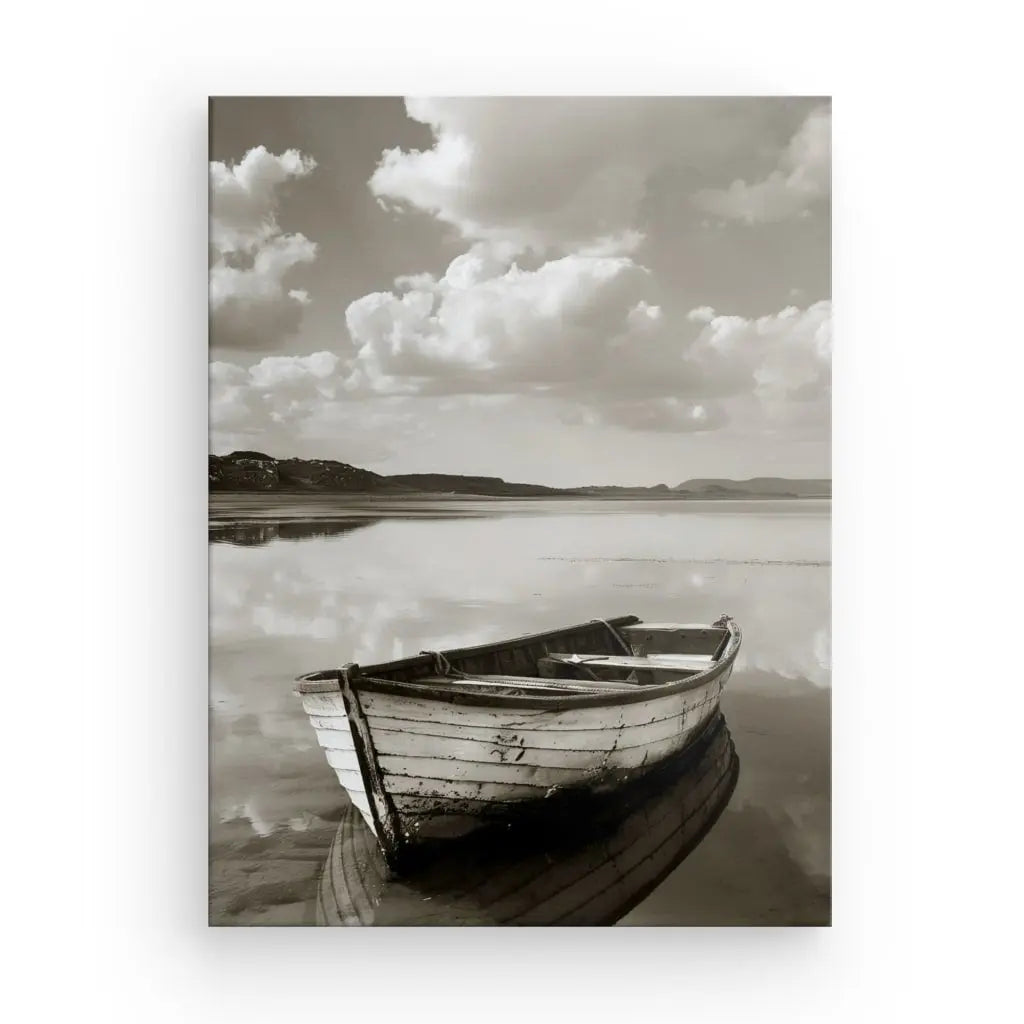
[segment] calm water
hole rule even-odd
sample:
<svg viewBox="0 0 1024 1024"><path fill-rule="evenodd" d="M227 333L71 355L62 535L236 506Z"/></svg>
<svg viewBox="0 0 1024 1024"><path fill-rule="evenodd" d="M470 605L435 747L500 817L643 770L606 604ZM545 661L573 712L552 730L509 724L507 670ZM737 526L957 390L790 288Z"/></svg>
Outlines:
<svg viewBox="0 0 1024 1024"><path fill-rule="evenodd" d="M220 924L314 924L317 883L334 839L347 819L347 802L290 687L294 675L351 661L369 663L627 613L654 620L711 621L725 611L742 625L745 642L722 704L741 767L733 796L712 830L662 883L620 921L624 924L822 924L830 919L830 503L826 501L703 502L383 500L316 497L300 502L258 495L214 496L211 512L211 921ZM438 896L431 923L461 920ZM410 914L392 913L390 923L418 920L410 902Z"/></svg>

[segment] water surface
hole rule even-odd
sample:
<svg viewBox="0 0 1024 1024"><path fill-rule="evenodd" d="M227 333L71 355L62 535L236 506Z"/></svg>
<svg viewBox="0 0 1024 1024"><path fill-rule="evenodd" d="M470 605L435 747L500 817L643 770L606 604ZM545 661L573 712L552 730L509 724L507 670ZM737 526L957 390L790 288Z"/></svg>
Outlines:
<svg viewBox="0 0 1024 1024"><path fill-rule="evenodd" d="M295 675L352 661L368 664L435 649L478 643L591 619L630 614L654 620L711 621L725 611L741 623L745 641L722 705L742 768L733 797L712 830L668 878L621 920L622 924L822 924L830 918L830 673L829 669L830 501L632 501L409 499L214 495L211 511L211 921L220 924L306 924L315 922L316 884L347 803L290 686ZM444 920L443 901L433 923Z"/></svg>

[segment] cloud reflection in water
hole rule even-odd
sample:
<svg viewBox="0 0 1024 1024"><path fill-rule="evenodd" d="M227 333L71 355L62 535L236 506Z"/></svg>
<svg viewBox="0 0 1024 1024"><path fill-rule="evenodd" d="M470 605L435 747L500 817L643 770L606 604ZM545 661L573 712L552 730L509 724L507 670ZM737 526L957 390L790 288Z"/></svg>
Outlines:
<svg viewBox="0 0 1024 1024"><path fill-rule="evenodd" d="M290 686L294 675L354 660L366 664L435 649L491 640L597 617L632 613L652 620L709 621L728 611L744 628L744 646L727 694L768 700L826 689L830 684L829 503L766 503L709 512L680 503L657 510L621 503L614 514L577 514L573 504L535 503L532 514L438 519L381 519L355 528L343 520L307 531L265 528L211 544L210 626L211 630L212 814L215 824L246 820L258 836L305 828L311 816L329 814L344 800ZM765 771L746 771L733 807L766 807L795 859L809 872L828 871L827 797L799 783L800 765L781 763L776 748L757 753L755 729L745 736L746 724L764 719L764 707L753 716L731 716L742 759L752 749Z"/></svg>

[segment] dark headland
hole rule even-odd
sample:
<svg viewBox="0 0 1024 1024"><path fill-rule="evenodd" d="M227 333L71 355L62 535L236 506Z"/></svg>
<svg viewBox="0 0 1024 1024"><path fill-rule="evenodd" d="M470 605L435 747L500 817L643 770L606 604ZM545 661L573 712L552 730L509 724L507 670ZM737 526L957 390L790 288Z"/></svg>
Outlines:
<svg viewBox="0 0 1024 1024"><path fill-rule="evenodd" d="M689 479L673 487L666 484L644 487L588 485L569 488L558 488L534 484L509 482L497 477L450 474L402 474L386 476L333 460L277 459L256 451L236 451L224 456L209 455L209 486L211 491L232 492L301 492L409 495L415 494L466 495L496 497L629 497L679 499L831 498L831 479L794 479L762 477L738 481L726 479Z"/></svg>

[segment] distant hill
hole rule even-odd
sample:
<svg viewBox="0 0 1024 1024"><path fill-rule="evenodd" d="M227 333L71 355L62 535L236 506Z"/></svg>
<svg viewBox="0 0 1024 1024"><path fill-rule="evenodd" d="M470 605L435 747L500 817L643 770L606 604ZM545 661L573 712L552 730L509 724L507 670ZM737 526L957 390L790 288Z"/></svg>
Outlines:
<svg viewBox="0 0 1024 1024"><path fill-rule="evenodd" d="M365 492L398 491L407 489L388 483L386 478L370 471L332 460L275 459L262 453L250 451L237 451L225 456L209 455L209 486L211 490L230 491L257 491L304 490L334 492Z"/></svg>
<svg viewBox="0 0 1024 1024"><path fill-rule="evenodd" d="M401 474L382 478L392 483L410 490L445 493L471 494L493 496L523 496L560 495L580 492L540 485L507 482L498 477L468 476L453 474Z"/></svg>
<svg viewBox="0 0 1024 1024"><path fill-rule="evenodd" d="M665 483L647 487L612 485L589 485L577 489L584 494L593 496L624 497L634 496L643 497L673 496L673 493Z"/></svg>
<svg viewBox="0 0 1024 1024"><path fill-rule="evenodd" d="M808 497L831 497L831 479L792 479L772 477L760 477L747 480L715 479L696 478L688 480L676 486L673 490L688 495L714 497L772 497L785 498Z"/></svg>
<svg viewBox="0 0 1024 1024"><path fill-rule="evenodd" d="M774 497L787 498L831 496L831 480L788 480L780 478L757 478L745 481L706 479L689 480L671 489L665 483L647 487L592 485L573 488L557 488L543 485L509 482L498 477L424 473L385 476L335 460L276 459L261 452L244 450L221 456L209 455L209 486L211 491L263 491L402 494L423 493L511 497L601 497L683 499Z"/></svg>

